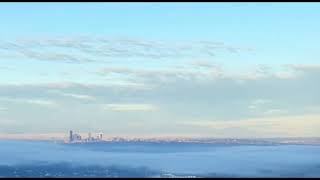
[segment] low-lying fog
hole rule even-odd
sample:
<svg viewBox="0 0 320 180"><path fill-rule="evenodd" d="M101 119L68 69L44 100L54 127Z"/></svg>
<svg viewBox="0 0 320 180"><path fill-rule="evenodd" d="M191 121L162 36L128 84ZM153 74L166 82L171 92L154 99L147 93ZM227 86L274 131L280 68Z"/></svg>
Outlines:
<svg viewBox="0 0 320 180"><path fill-rule="evenodd" d="M14 166L26 164L27 165L46 163L52 164L57 163L69 163L78 166L87 166L91 165L127 167L128 168L145 167L155 171L179 174L190 174L202 176L209 176L209 174L242 176L245 177L320 177L320 146L304 145L278 145L270 146L240 145L232 146L196 144L148 144L126 143L94 144L82 144L78 145L66 144L58 144L51 142L17 141L0 141L0 165L5 165Z"/></svg>

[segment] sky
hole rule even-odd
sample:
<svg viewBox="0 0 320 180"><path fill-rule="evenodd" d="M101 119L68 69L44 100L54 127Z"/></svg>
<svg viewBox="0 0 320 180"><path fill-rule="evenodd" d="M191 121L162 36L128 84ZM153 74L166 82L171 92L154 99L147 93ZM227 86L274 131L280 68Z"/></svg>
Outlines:
<svg viewBox="0 0 320 180"><path fill-rule="evenodd" d="M38 134L66 134L71 129L77 132L102 132L107 136L125 136L140 137L163 136L218 137L320 137L320 86L318 82L320 75L320 50L318 44L320 40L320 3L315 3L0 3L0 136Z"/></svg>

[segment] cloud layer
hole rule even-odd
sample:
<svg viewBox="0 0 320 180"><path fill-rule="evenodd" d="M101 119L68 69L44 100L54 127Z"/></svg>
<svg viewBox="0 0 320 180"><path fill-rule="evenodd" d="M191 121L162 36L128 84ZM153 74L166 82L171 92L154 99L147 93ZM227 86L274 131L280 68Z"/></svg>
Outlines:
<svg viewBox="0 0 320 180"><path fill-rule="evenodd" d="M152 111L156 110L156 107L152 106L154 105L146 104L105 104L107 105L103 105L103 108L108 111Z"/></svg>
<svg viewBox="0 0 320 180"><path fill-rule="evenodd" d="M259 123L269 128L271 133L277 121L281 122L281 129L285 129L285 125L291 122L280 117L306 116L318 113L320 86L315 82L320 78L319 64L287 64L276 66L261 64L245 69L225 67L223 63L219 63L216 59L211 58L217 54L247 51L251 49L234 47L221 43L209 41L185 41L175 42L128 38L88 37L58 37L56 38L36 38L9 40L1 40L0 45L0 54L10 58L2 60L17 70L13 71L4 70L8 78L0 79L0 114L0 118L13 120L20 125L6 123L6 127L0 127L1 132L9 132L36 131L40 133L66 131L71 127L81 130L107 130L111 133L154 134L189 134L196 135L205 132L209 135L213 135L211 130L217 125L225 136L246 134L253 131L258 135ZM269 121L259 120L251 129L245 128L252 125L250 119L270 118L274 126L268 126ZM300 134L307 134L307 122L300 120L301 129ZM37 61L23 61L23 59L49 61L44 64ZM241 130L226 131L237 125ZM313 125L317 127L317 120L311 120ZM67 62L71 64L61 64L52 62ZM263 136L269 132L261 130ZM18 61L8 62L13 58ZM160 61L149 61L156 58ZM276 134L281 135L280 129ZM295 126L292 131L300 126Z"/></svg>
<svg viewBox="0 0 320 180"><path fill-rule="evenodd" d="M248 48L243 48L233 47L220 42L204 41L175 42L151 40L132 38L119 38L97 37L74 37L70 38L66 37L58 37L54 38L38 38L20 39L0 42L0 50L7 52L15 53L18 56L31 59L58 62L63 62L76 63L102 61L106 58L147 58L160 59L167 58L192 57L205 56L209 57L221 52L231 52L248 51L252 49Z"/></svg>
<svg viewBox="0 0 320 180"><path fill-rule="evenodd" d="M308 135L307 131L317 126L317 115L320 104L317 100L320 87L315 81L320 75L316 67L308 65L306 70L306 65L286 65L287 71L283 70L278 71L264 67L257 67L258 71L247 72L231 72L216 66L209 66L205 64L206 69L197 69L193 66L182 68L135 68L124 66L102 67L95 72L97 76L113 79L112 83L74 83L70 82L60 83L34 84L0 84L0 106L7 109L1 115L7 119L13 119L19 122L24 122L20 126L21 131L28 125L46 126L41 131L49 131L48 123L53 132L69 130L70 126L80 130L105 130L113 134L118 134L132 133L137 135L154 134L189 134L195 135L199 134L218 135L211 132L219 132L225 136L239 136L253 132L257 135L264 136L272 132L276 135L283 136L291 133L299 135ZM293 117L302 116L301 121L285 120L281 117ZM16 125L8 126L1 131L10 132L17 127ZM303 116L307 117L311 114L315 114L314 119L303 121ZM300 124L290 129L290 132L283 133L287 127L291 127L292 123ZM290 74L290 78L278 76L281 71ZM269 131L259 130L262 124ZM258 72L258 76L252 78L249 74L254 74ZM270 121L258 120L261 118L270 118ZM127 84L116 84L117 81L127 82ZM255 125L250 124L251 119L255 119ZM295 70L303 66L303 72ZM33 129L28 128L32 131L40 131L37 128ZM185 123L192 120L194 124ZM206 124L203 127L195 124ZM235 130L233 126L237 126L239 130ZM72 120L77 118L77 124ZM213 127L220 127L219 131ZM274 124L268 127L269 122ZM232 131L225 130L231 127ZM112 123L112 129L108 128ZM277 127L277 123L282 125ZM308 127L308 123L313 125ZM318 133L313 131L313 135Z"/></svg>

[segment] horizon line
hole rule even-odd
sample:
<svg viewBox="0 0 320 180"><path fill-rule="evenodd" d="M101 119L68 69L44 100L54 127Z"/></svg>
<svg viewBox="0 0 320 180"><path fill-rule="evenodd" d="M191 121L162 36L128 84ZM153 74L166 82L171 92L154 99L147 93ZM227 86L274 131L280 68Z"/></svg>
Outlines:
<svg viewBox="0 0 320 180"><path fill-rule="evenodd" d="M319 137L315 136L261 136L245 137L223 136L204 136L198 135L200 136L190 135L152 135L154 136L146 135L120 135L110 134L108 135L104 134L103 139L104 140L109 140L115 138L121 138L129 140L132 139L185 139L238 139L291 139L312 138L320 138L320 135ZM67 140L68 138L68 134L66 133L8 133L4 134L4 133L0 134L0 140ZM82 135L88 133L76 133ZM93 134L97 134L99 133L93 132Z"/></svg>

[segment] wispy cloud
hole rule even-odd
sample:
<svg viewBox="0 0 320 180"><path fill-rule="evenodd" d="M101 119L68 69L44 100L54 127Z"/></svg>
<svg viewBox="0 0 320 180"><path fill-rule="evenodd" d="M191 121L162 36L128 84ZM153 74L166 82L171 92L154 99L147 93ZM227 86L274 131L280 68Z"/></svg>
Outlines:
<svg viewBox="0 0 320 180"><path fill-rule="evenodd" d="M150 104L105 104L104 106L103 104L103 109L109 111L155 111L157 109L154 105Z"/></svg>
<svg viewBox="0 0 320 180"><path fill-rule="evenodd" d="M287 65L283 65L285 66L292 69L300 71L315 71L320 72L320 64L285 64Z"/></svg>
<svg viewBox="0 0 320 180"><path fill-rule="evenodd" d="M288 112L288 111L283 109L279 109L273 108L274 109L269 109L264 112L263 114L268 115L278 115L287 114Z"/></svg>
<svg viewBox="0 0 320 180"><path fill-rule="evenodd" d="M196 67L209 68L221 68L221 65L220 65L216 63L214 63L210 61L199 60L197 61L193 61L189 64Z"/></svg>
<svg viewBox="0 0 320 180"><path fill-rule="evenodd" d="M60 52L42 52L29 50L25 50L21 51L20 49L20 53L26 57L28 58L40 60L63 62L72 63L90 62L94 62L91 59L82 57L72 54L68 54Z"/></svg>
<svg viewBox="0 0 320 180"><path fill-rule="evenodd" d="M1 84L0 86L0 90L3 89L30 89L34 88L45 89L62 89L60 90L67 89L79 89L77 88L84 89L97 89L101 88L102 89L106 88L115 89L125 89L129 90L132 89L143 90L147 90L153 87L151 87L145 84L138 83L132 82L115 82L95 83L88 83L68 82L61 82L57 83L17 83Z"/></svg>
<svg viewBox="0 0 320 180"><path fill-rule="evenodd" d="M130 76L132 76L136 78L145 78L143 79L152 78L156 78L160 79L169 78L173 79L176 78L189 78L204 74L204 73L200 71L181 69L145 69L139 68L141 69L136 69L124 67L108 67L102 69L98 71L98 73L106 75L113 74L120 74Z"/></svg>
<svg viewBox="0 0 320 180"><path fill-rule="evenodd" d="M95 37L74 37L70 38L66 37L56 37L52 38L40 38L20 39L9 41L4 41L0 42L0 49L7 51L11 51L28 58L39 60L55 61L79 63L83 62L102 61L102 59L110 57L143 57L157 59L172 57L186 57L209 56L213 56L219 52L229 52L250 51L250 48L242 48L234 47L217 42L209 41L172 42L131 38L117 38Z"/></svg>
<svg viewBox="0 0 320 180"><path fill-rule="evenodd" d="M28 98L12 98L6 97L2 97L1 96L0 101L4 101L16 103L24 103L29 104L42 106L49 107L55 107L59 105L55 102L51 100L44 99Z"/></svg>
<svg viewBox="0 0 320 180"><path fill-rule="evenodd" d="M259 108L264 105L266 104L270 104L272 102L271 100L263 99L257 99L253 101L252 101L249 106L248 108L252 110Z"/></svg>
<svg viewBox="0 0 320 180"><path fill-rule="evenodd" d="M267 99L255 99L249 104L248 108L250 111L250 112L258 114L265 116L272 117L270 116L287 115L289 112L285 109L277 107L278 106L277 103L271 100Z"/></svg>
<svg viewBox="0 0 320 180"><path fill-rule="evenodd" d="M68 93L59 93L63 96L70 97L77 99L86 100L95 100L95 97L87 95L80 94Z"/></svg>
<svg viewBox="0 0 320 180"><path fill-rule="evenodd" d="M14 120L10 119L8 119L0 118L0 126L5 126L6 127L19 125L22 124Z"/></svg>
<svg viewBox="0 0 320 180"><path fill-rule="evenodd" d="M135 81L138 81L142 79L148 81L156 82L160 82L164 80L168 82L172 81L183 80L196 80L194 79L211 81L219 80L246 81L253 81L260 80L277 79L281 80L292 79L297 77L297 75L285 69L275 70L268 66L264 65L259 65L255 66L250 70L243 72L228 71L220 65L206 61L195 61L191 63L191 67L186 66L186 67L156 68L151 69L141 68L132 68L121 66L111 66L100 69L97 73L101 75L108 75L106 76L117 74L122 76L117 78L132 79Z"/></svg>
<svg viewBox="0 0 320 180"><path fill-rule="evenodd" d="M44 106L48 106L53 107L59 105L53 101L49 100L33 99L27 99L25 100L18 100L21 102L25 102L31 104L39 105Z"/></svg>

